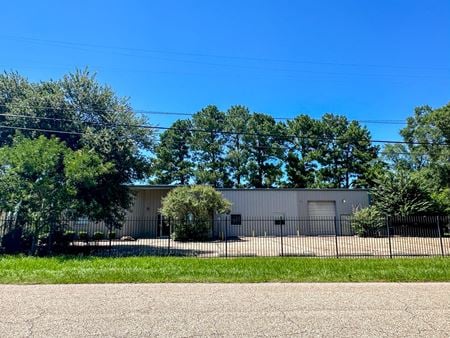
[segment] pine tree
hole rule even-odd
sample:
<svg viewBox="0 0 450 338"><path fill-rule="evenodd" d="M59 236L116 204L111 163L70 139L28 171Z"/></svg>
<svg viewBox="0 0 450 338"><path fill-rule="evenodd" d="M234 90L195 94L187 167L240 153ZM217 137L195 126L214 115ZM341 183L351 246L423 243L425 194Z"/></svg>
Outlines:
<svg viewBox="0 0 450 338"><path fill-rule="evenodd" d="M225 123L225 130L230 133L226 135L227 139L226 148L226 163L228 171L234 187L243 187L246 183L245 178L247 174L247 169L246 164L248 160L248 150L245 142L245 134L247 130L247 126L251 115L247 107L241 106L233 106L226 112Z"/></svg>
<svg viewBox="0 0 450 338"><path fill-rule="evenodd" d="M283 128L282 124L276 122L272 116L260 113L255 113L250 118L248 124L247 132L244 139L248 150L247 177L250 186L257 188L271 187L278 183L282 175L282 160L284 156L283 149L284 140L283 135Z"/></svg>
<svg viewBox="0 0 450 338"><path fill-rule="evenodd" d="M208 184L217 187L230 187L231 183L226 169L225 154L225 145L227 141L226 134L222 133L225 123L225 114L219 110L216 106L211 105L204 108L193 116L192 120L194 129L192 137L192 145L193 157L195 161L195 181L199 184Z"/></svg>
<svg viewBox="0 0 450 338"><path fill-rule="evenodd" d="M193 172L189 143L192 136L192 123L188 120L177 120L171 127L160 135L160 140L155 150L155 154L156 158L152 167L152 174L155 176L152 182L160 184L179 184L183 185L188 184L192 176Z"/></svg>

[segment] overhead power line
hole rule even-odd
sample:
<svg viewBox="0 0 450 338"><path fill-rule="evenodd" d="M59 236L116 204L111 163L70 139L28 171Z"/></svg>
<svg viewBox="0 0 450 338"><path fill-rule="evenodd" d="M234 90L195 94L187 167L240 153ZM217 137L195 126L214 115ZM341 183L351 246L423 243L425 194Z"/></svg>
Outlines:
<svg viewBox="0 0 450 338"><path fill-rule="evenodd" d="M143 115L152 115L175 116L183 116L192 117L197 113L175 112L159 111L149 110L137 109L132 111L136 112L135 113ZM397 125L406 124L406 121L402 120L382 120L360 119L348 119L351 121L356 121L360 123L372 124L376 124ZM71 109L76 110L76 107L73 108L69 107L58 107L42 105L27 105L24 109L45 109L61 111L70 111ZM270 115L272 117L276 120L285 121L293 120L297 117L278 117ZM89 112L105 112L105 110L99 109L89 109ZM10 108L7 104L0 104L0 107Z"/></svg>
<svg viewBox="0 0 450 338"><path fill-rule="evenodd" d="M153 49L130 47L79 42L57 40L45 39L21 36L16 36L1 34L3 38L28 42L51 45L58 47L93 49L101 50L110 52L112 50L116 50L135 53L160 54L174 55L177 56L207 58L262 62L296 64L313 65L326 66L364 67L377 68L406 69L450 70L450 68L443 66L422 66L400 65L378 64L351 63L339 62L318 61L306 60L298 60L278 58L269 58L248 56L228 55L192 52ZM132 56L134 54L126 54Z"/></svg>
<svg viewBox="0 0 450 338"><path fill-rule="evenodd" d="M402 120L379 120L361 119L363 120L355 119L350 119L348 120L354 121L361 122L359 123L376 124L387 124L385 125L393 124L397 125L398 124L402 125L407 123L406 121ZM185 116L189 116L191 117L195 115L195 113L169 112L149 111L141 110L136 110L135 112L140 114L147 115L162 115ZM272 116L275 120L279 120L284 121L293 120L296 118L294 117L278 117Z"/></svg>
<svg viewBox="0 0 450 338"><path fill-rule="evenodd" d="M411 72L404 74L369 73L351 72L336 72L323 70L319 68L318 70L291 68L271 68L263 66L244 64L212 62L199 59L192 59L194 56L204 58L206 57L235 59L258 61L257 58L237 57L190 53L176 52L168 52L166 53L181 56L190 56L191 59L172 59L145 54L135 54L129 53L138 51L148 53L154 53L163 54L165 52L135 48L130 48L115 46L110 46L60 41L54 40L47 40L31 38L17 38L23 41L50 45L57 47L63 47L87 51L91 50L103 52L113 53L126 56L135 56L149 58L158 61L178 62L192 64L197 64L209 66L252 70L266 73L269 71L293 74L300 73L320 75L329 77L340 76L374 77L399 78L439 78L447 80L450 75L441 73L437 74L411 74ZM297 62L285 60L283 61L289 63L299 63L322 66L325 65L361 67L364 66L369 67L386 68L403 68L411 70L415 67L409 66L369 65L345 63L311 62L313 61ZM269 62L270 60L262 58L258 60ZM280 60L270 62L283 62ZM123 52L128 50L128 54ZM443 68L435 68L441 70Z"/></svg>
<svg viewBox="0 0 450 338"><path fill-rule="evenodd" d="M51 129L33 128L26 127L10 126L0 125L0 130L1 128L6 129L13 129L31 131L35 131L44 133L57 134L65 134L78 135L80 136L84 134L80 132L63 131ZM287 151L296 151L295 147L291 147L284 145L279 144L278 147L279 149ZM263 150L272 149L272 147L268 146L253 146L254 149ZM392 151L391 149L390 153L392 154L405 155L411 155L411 153L398 151Z"/></svg>
<svg viewBox="0 0 450 338"><path fill-rule="evenodd" d="M303 139L321 141L326 141L347 142L347 139L339 138L316 137L310 136L304 136L284 134L251 133L244 131L240 132L217 129L184 128L154 126L143 124L129 124L111 123L88 121L78 121L71 119L47 117L32 116L16 114L8 114L2 113L0 116L44 120L64 122L68 122L78 124L96 125L102 127L108 128L119 127L141 128L153 130L170 130L196 132L221 134L224 135L236 135L262 137L270 137L284 139ZM422 145L445 146L450 146L450 144L444 143L418 142L411 142L392 140L386 140L372 139L367 141L371 143L392 144ZM59 132L66 132L59 130L55 130Z"/></svg>
<svg viewBox="0 0 450 338"><path fill-rule="evenodd" d="M0 128L7 129L22 130L29 131L33 131L45 133L56 134L65 134L76 135L80 136L84 134L80 132L66 131L52 129L34 128L26 127L12 126L0 125ZM295 147L291 147L279 144L278 147L279 149L287 151L296 151ZM268 146L253 146L253 148L260 150L268 149L272 149L272 147ZM391 151L391 153L393 153L401 155L410 155L410 153L404 152L395 151Z"/></svg>
<svg viewBox="0 0 450 338"><path fill-rule="evenodd" d="M9 129L14 129L32 131L36 131L48 133L63 134L82 135L84 134L80 132L66 131L50 129L33 128L25 127L14 126L0 125L0 128Z"/></svg>

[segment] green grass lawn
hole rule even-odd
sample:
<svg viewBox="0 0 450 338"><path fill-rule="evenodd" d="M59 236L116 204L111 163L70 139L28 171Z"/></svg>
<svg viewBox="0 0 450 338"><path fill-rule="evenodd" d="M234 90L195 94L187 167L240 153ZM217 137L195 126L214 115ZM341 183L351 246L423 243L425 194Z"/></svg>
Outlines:
<svg viewBox="0 0 450 338"><path fill-rule="evenodd" d="M450 258L433 258L357 259L277 258L255 258L209 259L165 257L130 257L126 258L66 257L38 258L34 257L5 256L0 258L0 284L40 284L63 283L121 283L174 282L370 282L401 282L450 281Z"/></svg>

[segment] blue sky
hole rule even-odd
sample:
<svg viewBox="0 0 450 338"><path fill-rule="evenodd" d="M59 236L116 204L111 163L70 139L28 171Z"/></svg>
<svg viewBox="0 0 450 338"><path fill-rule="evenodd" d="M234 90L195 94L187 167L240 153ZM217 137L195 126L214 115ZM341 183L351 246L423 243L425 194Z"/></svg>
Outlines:
<svg viewBox="0 0 450 338"><path fill-rule="evenodd" d="M19 71L33 81L59 78L66 72L87 66L98 73L99 80L112 86L119 95L130 97L133 107L144 110L194 113L207 104L215 104L224 109L234 104L245 104L253 111L265 112L277 117L289 117L303 112L318 118L327 111L362 120L399 120L411 115L415 106L426 104L437 107L450 102L450 0L324 1L276 0L222 1L179 0L153 1L4 1L0 13L0 69ZM397 139L400 125L367 124L375 138ZM168 126L175 117L151 115L150 123Z"/></svg>

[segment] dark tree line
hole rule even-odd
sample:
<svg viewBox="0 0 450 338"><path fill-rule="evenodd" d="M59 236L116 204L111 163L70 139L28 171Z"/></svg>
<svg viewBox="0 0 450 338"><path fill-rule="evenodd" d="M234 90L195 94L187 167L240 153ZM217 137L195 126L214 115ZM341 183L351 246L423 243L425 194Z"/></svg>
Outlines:
<svg viewBox="0 0 450 338"><path fill-rule="evenodd" d="M185 184L189 183L208 184L218 187L252 187L259 188L280 186L304 188L311 187L328 187L332 188L347 187L364 187L370 185L370 168L376 164L379 148L372 145L370 131L356 121L350 121L345 117L326 113L319 121L306 115L300 115L286 123L276 121L272 116L262 113L253 113L243 106L233 106L223 113L215 106L207 106L188 120L177 120L171 128L162 133L154 152L155 157L152 168L152 182L160 184Z"/></svg>

